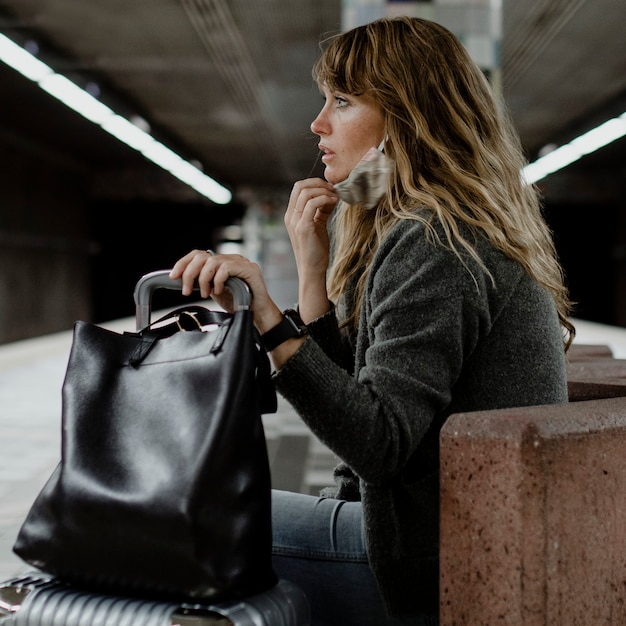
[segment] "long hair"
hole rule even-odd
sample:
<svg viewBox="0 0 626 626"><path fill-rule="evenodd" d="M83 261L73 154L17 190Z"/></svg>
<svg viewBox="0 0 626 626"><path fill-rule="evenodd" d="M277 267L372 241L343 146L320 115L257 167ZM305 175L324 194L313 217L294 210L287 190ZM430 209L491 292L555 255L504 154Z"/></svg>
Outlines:
<svg viewBox="0 0 626 626"><path fill-rule="evenodd" d="M459 223L465 223L472 231L481 230L495 247L517 262L541 285L550 291L553 296L564 333L565 348L571 344L575 331L568 318L571 306L549 228L543 218L536 189L522 182L521 171L525 164L519 139L502 105L497 101L485 76L456 37L441 25L418 18L402 17L378 20L323 41L323 53L312 70L318 84L351 95L367 95L380 105L386 121L385 153L396 163L386 195L375 210L367 211L356 205L343 205L335 217L335 247L329 279L330 298L337 299L353 281L357 284L355 312L345 323L355 331L362 300L367 269L382 239L399 219L417 219L425 224L430 237L437 238L431 221L415 210L419 207L426 208L443 225L447 245L458 255L462 248L486 269L471 243L460 234Z"/></svg>

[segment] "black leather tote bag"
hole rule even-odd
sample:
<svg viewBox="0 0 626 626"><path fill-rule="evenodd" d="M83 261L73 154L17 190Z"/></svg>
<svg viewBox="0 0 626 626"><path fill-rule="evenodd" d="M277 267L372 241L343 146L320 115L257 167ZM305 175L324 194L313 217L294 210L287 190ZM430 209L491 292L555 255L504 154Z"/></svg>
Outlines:
<svg viewBox="0 0 626 626"><path fill-rule="evenodd" d="M62 392L62 454L60 463L30 509L13 550L28 563L73 584L87 588L163 599L217 601L237 599L265 590L277 582L271 563L271 486L266 444L260 414L276 411L276 400L267 356L256 341L246 284L237 279L228 279L238 309L233 314L199 307L184 307L137 332L120 334L83 322L77 322ZM155 287L177 287L164 270L144 276L135 289L138 328L145 322L146 296Z"/></svg>

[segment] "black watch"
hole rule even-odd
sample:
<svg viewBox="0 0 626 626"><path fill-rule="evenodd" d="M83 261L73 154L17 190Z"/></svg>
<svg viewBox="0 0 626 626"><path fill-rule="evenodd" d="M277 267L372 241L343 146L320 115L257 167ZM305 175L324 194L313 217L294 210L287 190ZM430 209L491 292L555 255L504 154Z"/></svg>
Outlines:
<svg viewBox="0 0 626 626"><path fill-rule="evenodd" d="M290 338L306 336L309 331L297 312L293 309L286 309L283 313L283 317L282 321L261 336L261 341L264 348L268 353Z"/></svg>

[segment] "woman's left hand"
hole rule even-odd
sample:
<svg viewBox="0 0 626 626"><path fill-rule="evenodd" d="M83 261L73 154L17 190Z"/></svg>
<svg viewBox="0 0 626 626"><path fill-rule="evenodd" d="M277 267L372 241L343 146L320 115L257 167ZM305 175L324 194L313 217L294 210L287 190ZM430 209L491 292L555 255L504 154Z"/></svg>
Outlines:
<svg viewBox="0 0 626 626"><path fill-rule="evenodd" d="M300 278L306 278L311 275L316 276L326 273L329 260L329 240L327 224L338 200L331 184L321 178L313 178L296 182L293 187L284 220L292 244Z"/></svg>
<svg viewBox="0 0 626 626"><path fill-rule="evenodd" d="M326 288L326 274L329 263L329 237L327 224L338 200L331 184L319 177L296 182L293 187L284 220L292 244L299 277L299 311L302 319L307 323L329 311L329 305Z"/></svg>

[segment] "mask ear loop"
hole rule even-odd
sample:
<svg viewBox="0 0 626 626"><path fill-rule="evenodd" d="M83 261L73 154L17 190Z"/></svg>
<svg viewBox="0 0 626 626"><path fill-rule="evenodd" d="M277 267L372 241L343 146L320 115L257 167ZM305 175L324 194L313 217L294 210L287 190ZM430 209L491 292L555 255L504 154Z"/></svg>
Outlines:
<svg viewBox="0 0 626 626"><path fill-rule="evenodd" d="M322 153L318 151L318 152L312 167L309 173L306 177L307 178L311 178L313 175L320 161L321 154Z"/></svg>

